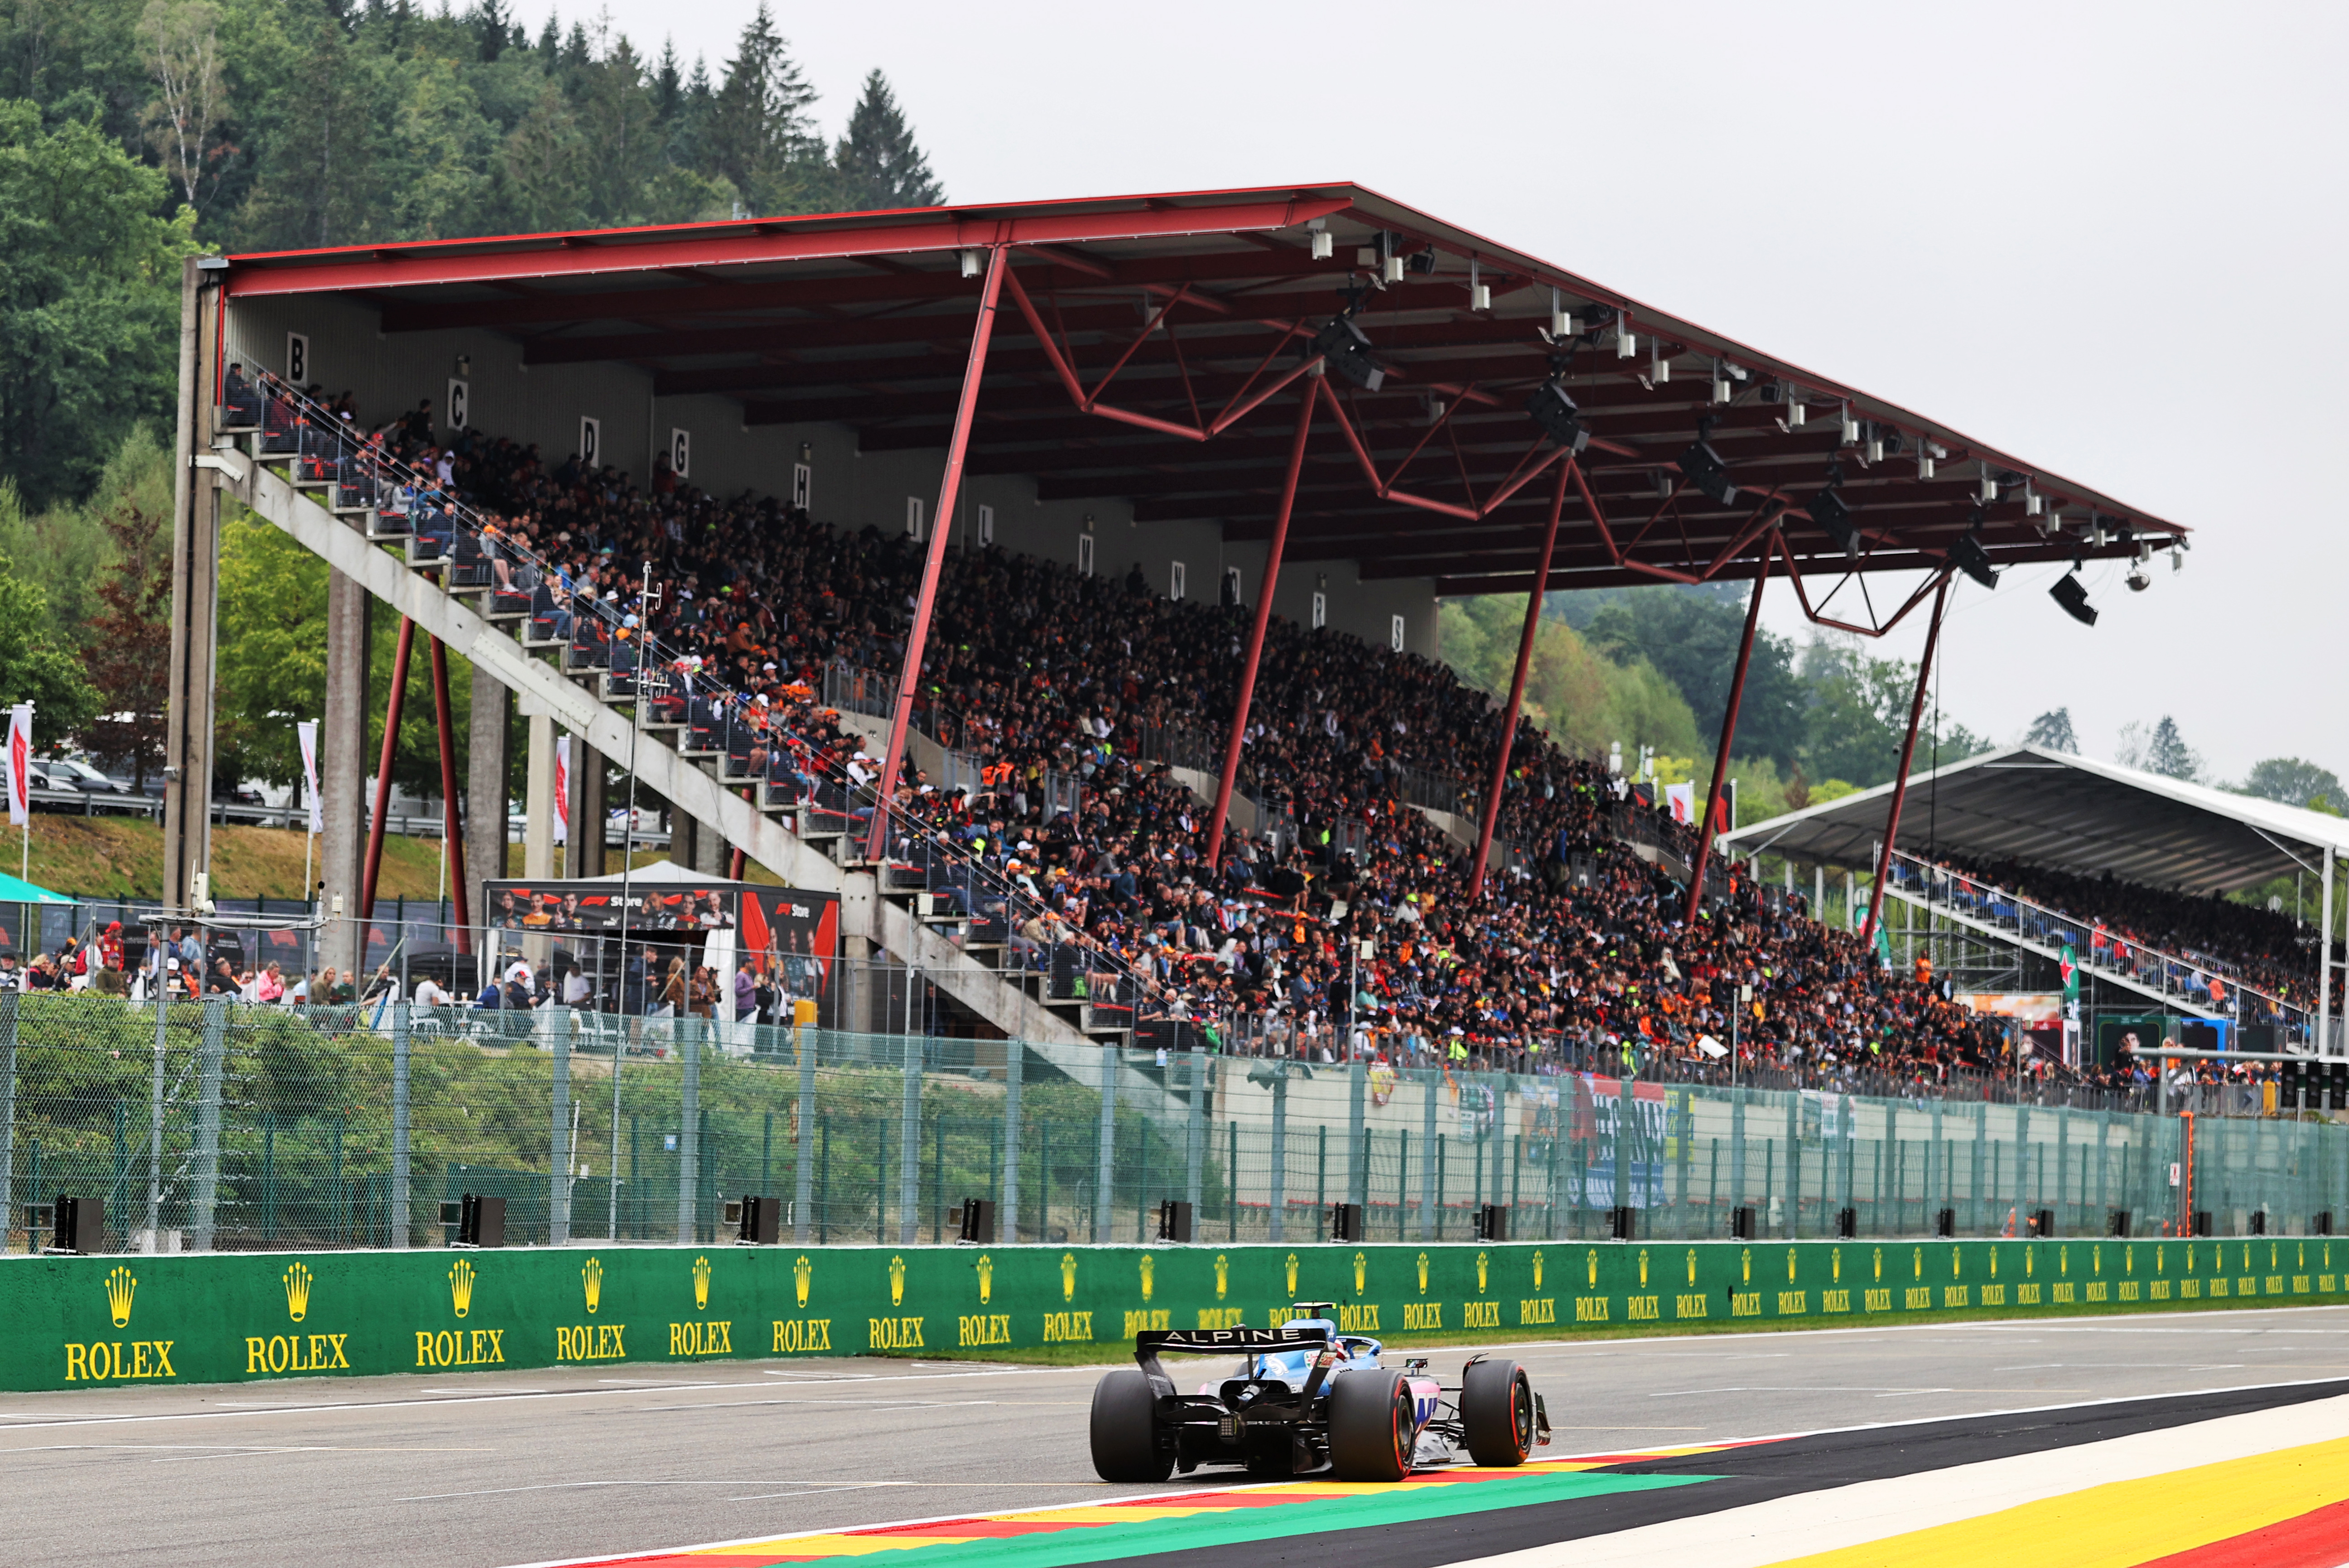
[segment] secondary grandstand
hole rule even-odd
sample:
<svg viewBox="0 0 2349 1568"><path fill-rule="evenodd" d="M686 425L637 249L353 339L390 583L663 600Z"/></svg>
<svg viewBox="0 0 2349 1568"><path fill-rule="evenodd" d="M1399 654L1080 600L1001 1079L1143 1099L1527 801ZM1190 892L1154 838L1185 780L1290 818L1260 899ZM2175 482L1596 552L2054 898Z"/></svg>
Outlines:
<svg viewBox="0 0 2349 1568"><path fill-rule="evenodd" d="M861 214L210 259L191 265L187 288L167 898L191 898L205 862L210 587L223 493L295 536L334 566L323 760L326 895L355 947L372 885L362 788L367 604L377 599L478 670L464 807L460 944L481 940L508 794L507 702L530 714L525 879L550 875L556 731L576 737L568 820L603 821L606 760L677 815L679 861L713 878L752 862L839 905L843 957L890 953L937 991L942 1030L1064 1045L1204 1028L1257 1050L1319 1054L1371 1028L1402 1051L1533 1063L1547 1053L1691 1055L1724 1035L1755 1064L1859 1060L1936 1075L1996 1069L2004 1036L1928 986L1875 971L1863 937L1809 920L1803 898L1760 887L1596 762L1560 754L1517 718L1523 680L1498 711L1440 665L1435 607L1444 595L1524 591L1530 622L1548 588L1655 581L1788 579L1812 619L1870 636L1942 604L1952 571L2142 554L2186 531L1936 423L1351 185ZM579 943L605 1006L656 994L621 935ZM576 877L604 870L592 833L571 857ZM1868 583L1904 573L1880 611Z"/></svg>

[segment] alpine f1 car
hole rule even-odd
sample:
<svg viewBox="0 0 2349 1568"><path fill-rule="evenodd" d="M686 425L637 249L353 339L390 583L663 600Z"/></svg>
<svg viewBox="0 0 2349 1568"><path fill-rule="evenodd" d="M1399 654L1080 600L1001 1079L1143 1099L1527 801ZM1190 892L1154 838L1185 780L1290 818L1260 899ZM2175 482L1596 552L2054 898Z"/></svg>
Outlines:
<svg viewBox="0 0 2349 1568"><path fill-rule="evenodd" d="M1151 1482L1207 1464L1245 1465L1251 1473L1285 1476L1330 1469L1340 1480L1399 1481L1421 1468L1449 1462L1464 1449L1479 1467L1515 1467L1551 1439L1546 1408L1516 1363L1479 1355L1466 1362L1460 1385L1447 1386L1427 1374L1428 1357L1412 1357L1399 1370L1383 1365L1379 1341L1339 1333L1331 1303L1304 1303L1281 1328L1143 1332L1135 1335L1137 1370L1112 1371L1098 1383L1091 1406L1091 1451L1097 1473L1111 1482ZM1228 1350L1243 1356L1233 1374L1184 1396L1159 1362L1161 1352L1214 1354Z"/></svg>

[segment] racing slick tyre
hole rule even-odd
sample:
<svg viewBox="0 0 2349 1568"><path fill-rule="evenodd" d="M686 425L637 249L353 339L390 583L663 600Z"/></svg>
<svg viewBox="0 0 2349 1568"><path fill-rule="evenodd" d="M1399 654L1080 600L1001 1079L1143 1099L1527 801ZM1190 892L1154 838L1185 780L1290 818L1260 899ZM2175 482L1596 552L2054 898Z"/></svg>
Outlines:
<svg viewBox="0 0 2349 1568"><path fill-rule="evenodd" d="M1416 1433L1414 1400L1408 1380L1401 1372L1368 1369L1347 1372L1333 1382L1328 1400L1329 1441L1333 1469L1340 1480L1349 1481L1398 1481L1410 1475Z"/></svg>
<svg viewBox="0 0 2349 1568"><path fill-rule="evenodd" d="M1535 1405L1528 1376L1514 1361L1495 1359L1474 1362L1465 1369L1459 1407L1467 1445L1476 1465L1487 1468L1510 1468L1525 1463L1535 1439Z"/></svg>
<svg viewBox="0 0 2349 1568"><path fill-rule="evenodd" d="M1091 1453L1097 1473L1105 1480L1115 1482L1154 1482L1165 1480L1173 1469L1174 1457L1170 1447L1160 1443L1156 1430L1155 1402L1148 1378L1137 1368L1112 1371L1099 1380L1092 1397L1090 1423Z"/></svg>

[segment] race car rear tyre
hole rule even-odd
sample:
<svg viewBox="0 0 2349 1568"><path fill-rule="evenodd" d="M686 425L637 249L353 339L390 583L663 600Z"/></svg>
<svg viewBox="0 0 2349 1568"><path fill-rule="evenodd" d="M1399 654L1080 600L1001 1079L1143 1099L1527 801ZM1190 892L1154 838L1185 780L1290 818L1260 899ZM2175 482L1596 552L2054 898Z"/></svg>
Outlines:
<svg viewBox="0 0 2349 1568"><path fill-rule="evenodd" d="M1330 1448L1333 1469L1340 1480L1395 1482L1410 1475L1416 1432L1414 1401L1408 1380L1401 1372L1364 1370L1350 1371L1335 1378L1328 1400Z"/></svg>
<svg viewBox="0 0 2349 1568"><path fill-rule="evenodd" d="M1155 1401L1148 1378L1137 1368L1115 1370L1103 1376L1096 1386L1091 1407L1090 1436L1092 1462L1102 1480L1115 1482L1154 1482L1165 1480L1173 1469L1174 1457L1169 1445L1162 1445L1156 1433Z"/></svg>
<svg viewBox="0 0 2349 1568"><path fill-rule="evenodd" d="M1533 1446L1535 1435L1535 1405L1528 1377L1515 1361L1493 1359L1475 1362L1466 1368L1459 1407L1468 1448L1476 1465L1487 1468L1506 1468L1523 1465Z"/></svg>

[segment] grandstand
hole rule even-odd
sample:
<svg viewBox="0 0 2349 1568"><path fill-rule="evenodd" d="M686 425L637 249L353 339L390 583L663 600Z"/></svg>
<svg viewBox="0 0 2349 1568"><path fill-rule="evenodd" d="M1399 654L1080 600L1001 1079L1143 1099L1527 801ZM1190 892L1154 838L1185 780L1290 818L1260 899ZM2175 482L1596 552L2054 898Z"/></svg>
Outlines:
<svg viewBox="0 0 2349 1568"><path fill-rule="evenodd" d="M1886 919L1899 968L1925 962L1952 986L1978 992L2063 992L2067 964L2078 970L2070 1065L2110 1069L2120 1036L2144 1023L2193 1045L2261 1052L2338 1050L2334 973L2341 964L2333 907L2335 860L2349 848L2349 822L2331 815L2033 745L1988 752L1916 777L1887 856L1896 786L1880 786L1739 829L1723 839L1727 853L1810 862L1820 888L1830 866L1868 872L1889 863L1882 891L1898 913ZM2225 896L2292 880L2293 894L2271 893L2257 907Z"/></svg>
<svg viewBox="0 0 2349 1568"><path fill-rule="evenodd" d="M943 1028L1062 1046L1206 1027L1261 1049L1322 1051L1372 1025L1407 1050L1531 1055L1562 1045L1688 1054L1737 1007L1753 1059L1896 1058L1936 1073L1985 1065L1996 1044L1939 996L1870 971L1863 944L1734 871L1596 761L1560 755L1518 718L1524 675L1498 711L1441 666L1435 608L1446 594L1525 592L1528 634L1547 589L1630 582L1754 580L1783 573L1813 619L1872 636L1944 599L1949 573L2021 562L2137 556L2185 531L1899 409L1351 185L788 219L199 260L186 278L166 896L189 898L206 859L198 781L209 776L210 607L223 495L286 532L333 566L325 772L326 892L359 929L371 881L362 794L367 607L374 600L476 668L465 812L459 926L502 867L508 701L528 715L526 881L551 875L556 731L576 737L568 820L602 821L606 761L675 816L678 861L720 878L750 863L840 904L843 957L889 953L938 990ZM1887 612L1831 612L1847 583L1905 573ZM566 875L604 870L591 833ZM437 705L444 757L455 755L446 686Z"/></svg>

